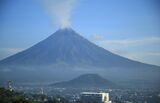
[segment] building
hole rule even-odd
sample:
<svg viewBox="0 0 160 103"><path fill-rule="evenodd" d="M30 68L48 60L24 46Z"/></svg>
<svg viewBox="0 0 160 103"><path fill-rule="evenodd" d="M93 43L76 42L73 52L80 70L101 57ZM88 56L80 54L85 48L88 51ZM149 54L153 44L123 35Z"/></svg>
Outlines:
<svg viewBox="0 0 160 103"><path fill-rule="evenodd" d="M13 91L12 85L12 81L8 81L7 84L7 89L11 91Z"/></svg>
<svg viewBox="0 0 160 103"><path fill-rule="evenodd" d="M42 87L40 93L42 96L44 93L44 91Z"/></svg>
<svg viewBox="0 0 160 103"><path fill-rule="evenodd" d="M81 99L82 103L111 103L111 101L109 99L109 93L102 93L88 92L82 92L81 95Z"/></svg>

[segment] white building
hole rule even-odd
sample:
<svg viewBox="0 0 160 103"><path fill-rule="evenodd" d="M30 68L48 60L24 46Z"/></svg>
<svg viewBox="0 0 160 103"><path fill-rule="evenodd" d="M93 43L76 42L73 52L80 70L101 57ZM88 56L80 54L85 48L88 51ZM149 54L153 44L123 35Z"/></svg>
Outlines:
<svg viewBox="0 0 160 103"><path fill-rule="evenodd" d="M12 81L8 81L7 84L7 89L11 91L13 91L12 85Z"/></svg>
<svg viewBox="0 0 160 103"><path fill-rule="evenodd" d="M102 93L88 92L82 92L81 95L81 99L82 103L111 103L111 101L109 99L109 93Z"/></svg>

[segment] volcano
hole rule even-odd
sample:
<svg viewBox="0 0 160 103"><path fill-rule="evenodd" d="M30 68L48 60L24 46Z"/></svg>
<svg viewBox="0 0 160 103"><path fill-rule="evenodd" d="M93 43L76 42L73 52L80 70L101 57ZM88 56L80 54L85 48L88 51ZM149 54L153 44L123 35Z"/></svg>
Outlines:
<svg viewBox="0 0 160 103"><path fill-rule="evenodd" d="M88 73L94 73L101 74L102 76L112 80L113 81L122 85L137 85L142 87L145 86L159 86L160 76L160 66L151 65L132 60L122 57L94 44L83 37L70 28L63 28L65 29L60 29L50 36L44 40L29 48L5 59L0 61L0 81L3 82L7 80L11 80L20 82L24 82L53 81L57 81L68 80L73 78L81 74Z"/></svg>

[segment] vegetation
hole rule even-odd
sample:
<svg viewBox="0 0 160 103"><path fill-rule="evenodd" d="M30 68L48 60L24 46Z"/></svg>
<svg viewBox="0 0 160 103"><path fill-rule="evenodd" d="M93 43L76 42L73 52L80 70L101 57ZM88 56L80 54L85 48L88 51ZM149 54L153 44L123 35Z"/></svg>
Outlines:
<svg viewBox="0 0 160 103"><path fill-rule="evenodd" d="M20 93L13 91L12 91L2 88L0 88L0 103L68 103L68 102L65 98L58 96L53 97L49 97L45 95L40 95L34 94L33 96L33 94L29 96L22 94L24 93Z"/></svg>

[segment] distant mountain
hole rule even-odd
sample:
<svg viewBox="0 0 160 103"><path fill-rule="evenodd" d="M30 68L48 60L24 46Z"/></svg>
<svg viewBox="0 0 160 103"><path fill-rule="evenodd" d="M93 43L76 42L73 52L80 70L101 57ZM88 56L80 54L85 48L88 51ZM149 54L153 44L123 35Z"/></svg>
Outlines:
<svg viewBox="0 0 160 103"><path fill-rule="evenodd" d="M103 78L97 74L83 74L85 75L81 75L78 77L69 81L55 83L51 85L52 87L65 88L121 88L114 83L110 81Z"/></svg>
<svg viewBox="0 0 160 103"><path fill-rule="evenodd" d="M136 85L140 85L141 87L148 86L160 86L160 67L158 66L146 64L128 59L115 54L100 47L92 43L86 39L81 36L69 27L64 29L60 29L50 36L44 40L29 48L5 59L0 61L0 82L4 82L7 80L11 80L21 82L33 82L51 81L68 80L82 74L91 73L97 73L110 80L122 85L127 84L127 86Z"/></svg>

